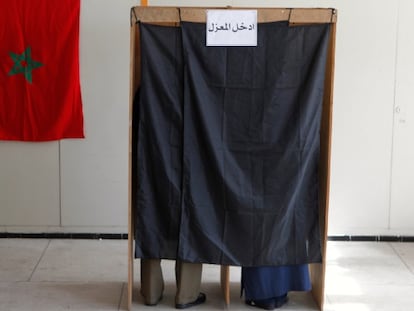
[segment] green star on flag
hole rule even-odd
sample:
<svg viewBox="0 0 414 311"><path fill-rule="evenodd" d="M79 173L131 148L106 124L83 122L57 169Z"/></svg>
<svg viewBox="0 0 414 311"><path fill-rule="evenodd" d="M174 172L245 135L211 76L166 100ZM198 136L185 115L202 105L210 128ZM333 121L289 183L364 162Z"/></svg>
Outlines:
<svg viewBox="0 0 414 311"><path fill-rule="evenodd" d="M14 63L13 67L9 73L9 77L10 76L18 74L24 74L24 75L26 79L29 83L32 83L32 70L40 67L44 65L43 64L39 62L32 59L31 54L31 47L27 47L23 53L22 54L18 54L11 52L9 54L12 59Z"/></svg>

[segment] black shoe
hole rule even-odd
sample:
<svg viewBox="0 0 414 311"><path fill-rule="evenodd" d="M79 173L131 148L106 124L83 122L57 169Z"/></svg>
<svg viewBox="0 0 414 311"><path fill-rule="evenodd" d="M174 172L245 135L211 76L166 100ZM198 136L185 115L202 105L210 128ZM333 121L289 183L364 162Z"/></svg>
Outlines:
<svg viewBox="0 0 414 311"><path fill-rule="evenodd" d="M279 308L285 304L287 303L288 299L288 297L286 293L285 295L279 296L275 298L275 308Z"/></svg>
<svg viewBox="0 0 414 311"><path fill-rule="evenodd" d="M267 299L263 300L246 300L245 302L247 305L256 307L267 310L274 310L275 308L275 300L273 299Z"/></svg>
<svg viewBox="0 0 414 311"><path fill-rule="evenodd" d="M203 293L199 293L199 294L196 300L193 301L188 303L179 304L175 304L175 308L178 309L184 309L201 304L205 302L206 300L206 295Z"/></svg>
<svg viewBox="0 0 414 311"><path fill-rule="evenodd" d="M273 298L266 299L260 300L245 300L246 304L252 306L267 310L273 310L277 308L279 308L285 304L288 300L287 294Z"/></svg>

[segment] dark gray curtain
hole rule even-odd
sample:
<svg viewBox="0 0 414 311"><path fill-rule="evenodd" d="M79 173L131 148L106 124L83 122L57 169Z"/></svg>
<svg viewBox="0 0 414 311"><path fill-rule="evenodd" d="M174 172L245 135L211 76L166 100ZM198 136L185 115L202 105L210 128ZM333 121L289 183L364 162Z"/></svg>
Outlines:
<svg viewBox="0 0 414 311"><path fill-rule="evenodd" d="M205 47L205 24L183 22L180 28L141 25L142 71L142 82L139 99L138 171L136 241L136 256L147 258L178 258L186 261L251 266L298 264L321 261L320 251L318 184L319 138L326 57L330 27L328 24L290 27L286 22L258 24L258 47Z"/></svg>

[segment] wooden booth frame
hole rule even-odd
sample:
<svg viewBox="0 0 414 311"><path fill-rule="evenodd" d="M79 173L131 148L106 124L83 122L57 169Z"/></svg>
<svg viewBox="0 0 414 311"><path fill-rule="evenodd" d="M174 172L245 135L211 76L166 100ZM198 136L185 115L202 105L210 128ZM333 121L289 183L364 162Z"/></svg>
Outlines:
<svg viewBox="0 0 414 311"><path fill-rule="evenodd" d="M334 68L335 60L335 42L337 13L335 9L315 8L255 8L258 13L258 23L282 21L288 21L292 26L296 25L326 23L331 23L331 30L325 77L325 83L322 116L320 134L321 139L320 166L320 185L319 189L320 201L320 221L322 256L322 263L310 264L310 270L312 285L312 295L319 309L323 310L325 294L325 281L327 234L327 225L329 205L331 150ZM185 21L206 23L206 8L174 7L158 7L136 6L131 9L130 56L130 98L129 121L129 158L128 223L128 275L127 306L128 310L132 310L134 282L134 231L135 226L131 184L132 174L131 170L132 164L132 117L133 99L135 92L140 84L140 51L138 47L140 40L139 31L136 26L136 22L142 22L160 25L173 26L179 26L180 21ZM221 266L221 284L224 300L227 306L230 302L229 266ZM243 9L234 7L230 9Z"/></svg>

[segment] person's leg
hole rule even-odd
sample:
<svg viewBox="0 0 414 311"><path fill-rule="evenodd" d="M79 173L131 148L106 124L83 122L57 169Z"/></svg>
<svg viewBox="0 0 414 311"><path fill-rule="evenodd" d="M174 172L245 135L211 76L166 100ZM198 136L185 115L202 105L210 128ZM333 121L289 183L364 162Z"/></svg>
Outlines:
<svg viewBox="0 0 414 311"><path fill-rule="evenodd" d="M161 300L164 288L164 282L161 267L161 259L141 259L141 293L144 299L144 303L147 305L155 305Z"/></svg>
<svg viewBox="0 0 414 311"><path fill-rule="evenodd" d="M175 300L176 308L182 309L196 305L205 302L205 295L200 292L201 281L202 271L202 264L194 263L189 263L178 261L176 263L176 275L177 291Z"/></svg>

